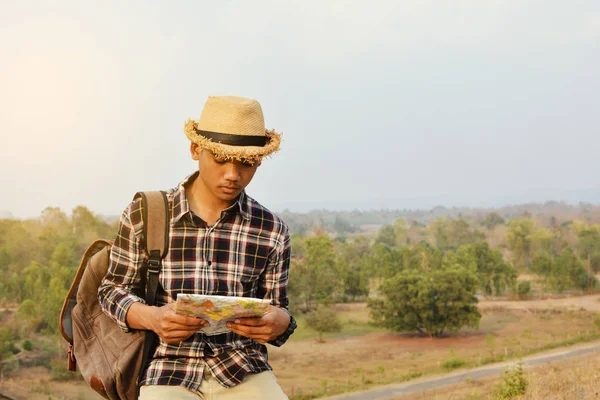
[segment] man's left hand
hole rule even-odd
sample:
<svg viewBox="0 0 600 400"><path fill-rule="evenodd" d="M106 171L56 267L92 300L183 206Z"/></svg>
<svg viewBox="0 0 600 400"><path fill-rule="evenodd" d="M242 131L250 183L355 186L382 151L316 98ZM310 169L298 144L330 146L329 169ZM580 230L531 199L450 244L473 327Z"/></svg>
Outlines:
<svg viewBox="0 0 600 400"><path fill-rule="evenodd" d="M271 305L269 310L264 316L255 318L239 318L232 322L227 323L227 327L233 332L238 334L255 340L261 343L266 343L275 339L281 335L287 328L290 322L290 316L280 308Z"/></svg>

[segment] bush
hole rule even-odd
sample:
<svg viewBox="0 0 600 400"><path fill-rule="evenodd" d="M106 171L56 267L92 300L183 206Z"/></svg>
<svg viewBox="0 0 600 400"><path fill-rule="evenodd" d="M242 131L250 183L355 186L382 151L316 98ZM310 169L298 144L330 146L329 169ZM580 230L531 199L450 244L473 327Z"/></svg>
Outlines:
<svg viewBox="0 0 600 400"><path fill-rule="evenodd" d="M528 281L520 281L517 286L517 292L519 296L520 297L524 297L530 294L531 290L531 282L527 280Z"/></svg>
<svg viewBox="0 0 600 400"><path fill-rule="evenodd" d="M505 372L503 382L495 387L493 393L493 399L498 400L506 400L511 399L517 396L525 394L528 385L528 381L524 374L523 365L521 362L515 366L508 368Z"/></svg>
<svg viewBox="0 0 600 400"><path fill-rule="evenodd" d="M322 334L326 332L338 332L341 330L342 326L336 313L331 307L325 307L321 306L316 310L311 312L306 315L306 322L309 327L317 332L319 336L319 342L323 342Z"/></svg>
<svg viewBox="0 0 600 400"><path fill-rule="evenodd" d="M463 360L459 359L453 359L445 362L443 365L444 368L450 370L454 369L459 368L465 365L467 363Z"/></svg>
<svg viewBox="0 0 600 400"><path fill-rule="evenodd" d="M22 344L22 348L26 351L31 351L33 350L33 346L31 341L27 340L25 340Z"/></svg>

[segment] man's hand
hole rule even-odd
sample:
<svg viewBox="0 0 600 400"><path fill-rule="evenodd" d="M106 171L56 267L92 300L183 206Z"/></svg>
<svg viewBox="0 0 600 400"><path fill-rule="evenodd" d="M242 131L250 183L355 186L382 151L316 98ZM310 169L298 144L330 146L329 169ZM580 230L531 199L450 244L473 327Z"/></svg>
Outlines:
<svg viewBox="0 0 600 400"><path fill-rule="evenodd" d="M275 339L281 335L287 328L290 322L290 316L280 308L271 305L269 310L263 317L249 318L239 318L232 322L227 323L227 327L233 332L238 334L255 340L261 343L266 343Z"/></svg>
<svg viewBox="0 0 600 400"><path fill-rule="evenodd" d="M153 311L150 321L150 329L154 331L162 340L169 344L177 343L190 337L200 329L208 325L205 320L176 313L174 310L176 303L171 303L161 307L152 307Z"/></svg>

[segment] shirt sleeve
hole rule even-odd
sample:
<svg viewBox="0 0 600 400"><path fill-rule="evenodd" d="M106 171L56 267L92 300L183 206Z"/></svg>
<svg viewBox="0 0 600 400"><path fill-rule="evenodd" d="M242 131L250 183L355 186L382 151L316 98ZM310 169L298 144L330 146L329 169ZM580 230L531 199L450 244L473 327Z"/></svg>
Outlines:
<svg viewBox="0 0 600 400"><path fill-rule="evenodd" d="M288 227L284 224L282 224L281 240L271 254L267 266L260 284L260 289L263 293L263 298L271 300L271 304L285 309L289 313L288 307L289 303L287 293L287 289L289 273L291 248L291 242ZM268 343L279 347L287 341L289 335L283 335Z"/></svg>
<svg viewBox="0 0 600 400"><path fill-rule="evenodd" d="M141 273L145 258L141 250L140 240L142 233L141 202L138 198L126 208L121 217L119 224L117 236L111 248L107 274L98 289L98 297L102 310L119 325L124 332L129 332L129 327L126 322L128 309L135 302L140 302L145 304L145 300L137 295L143 288L143 281Z"/></svg>

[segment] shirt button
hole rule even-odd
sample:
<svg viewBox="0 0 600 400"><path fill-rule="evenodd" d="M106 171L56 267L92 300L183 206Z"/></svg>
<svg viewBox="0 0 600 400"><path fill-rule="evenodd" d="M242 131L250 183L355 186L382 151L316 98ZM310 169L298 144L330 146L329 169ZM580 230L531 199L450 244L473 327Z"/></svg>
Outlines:
<svg viewBox="0 0 600 400"><path fill-rule="evenodd" d="M208 262L208 266L211 266L212 265L212 261L209 260Z"/></svg>

